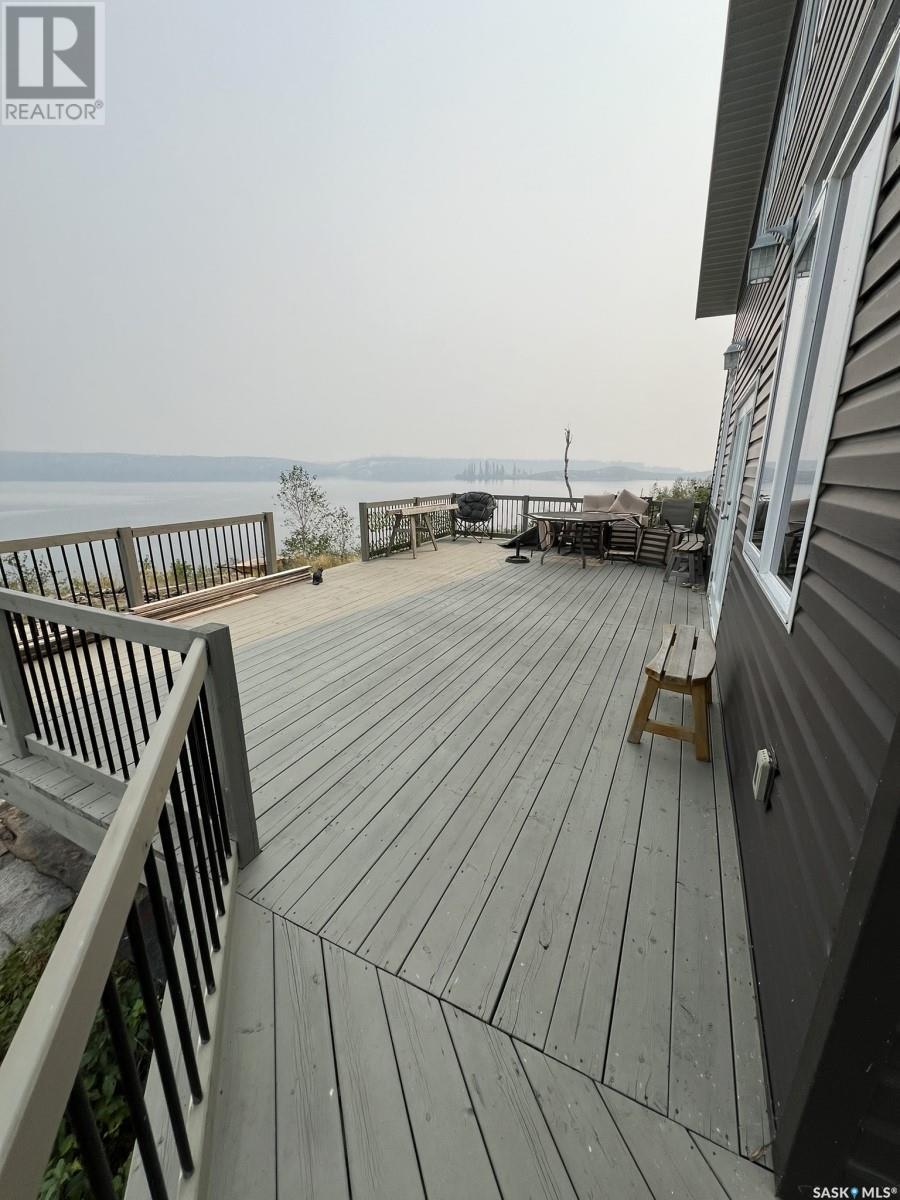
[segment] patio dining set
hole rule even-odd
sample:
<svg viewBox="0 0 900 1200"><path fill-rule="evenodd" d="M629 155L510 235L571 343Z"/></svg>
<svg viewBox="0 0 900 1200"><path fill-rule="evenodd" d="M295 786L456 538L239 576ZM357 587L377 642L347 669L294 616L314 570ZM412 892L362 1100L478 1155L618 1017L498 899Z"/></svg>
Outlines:
<svg viewBox="0 0 900 1200"><path fill-rule="evenodd" d="M585 495L581 511L551 511L530 513L530 519L537 532L536 545L532 534L530 550L541 549L541 564L549 551L579 555L584 569L589 553L604 560L622 559L665 568L666 580L674 572L685 575L690 586L702 583L706 539L696 528L694 500L665 499L661 502L658 524L650 525L648 519L649 501L624 489L617 494Z"/></svg>

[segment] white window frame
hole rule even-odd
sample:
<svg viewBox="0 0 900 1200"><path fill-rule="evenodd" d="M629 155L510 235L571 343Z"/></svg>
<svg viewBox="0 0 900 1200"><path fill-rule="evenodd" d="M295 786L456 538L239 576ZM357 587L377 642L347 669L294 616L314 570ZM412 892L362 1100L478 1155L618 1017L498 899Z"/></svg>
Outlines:
<svg viewBox="0 0 900 1200"><path fill-rule="evenodd" d="M868 135L881 138L876 176L864 224L863 245L868 247L897 109L898 81L896 39L890 45L841 147L818 189L807 185L804 224L794 243L794 264L818 224L817 240L811 268L810 286L797 353L797 366L789 395L779 394L785 335L787 331L794 285L793 269L786 302L782 337L763 435L742 554L762 590L790 632L793 622L831 432L831 427L846 355L840 355L838 369L828 384L831 409L821 444L817 447L816 469L797 563L791 587L779 577L775 548L791 498L787 485L804 436L805 400L815 378L818 356L818 338L831 293L824 286L840 241L835 242L835 221L843 183ZM775 467L762 543L758 549L752 541L758 498L769 440L771 420L777 403L788 404L781 452ZM841 333L843 346L848 346L856 305L851 303ZM854 289L857 296L866 260L866 253L861 254ZM873 122L887 95L887 107L879 123Z"/></svg>
<svg viewBox="0 0 900 1200"><path fill-rule="evenodd" d="M732 368L728 374L725 394L723 398L723 408L710 494L710 503L716 513L720 512L719 495L719 489L722 481L725 458L725 452L736 390L738 368Z"/></svg>
<svg viewBox="0 0 900 1200"><path fill-rule="evenodd" d="M797 36L791 47L792 59L784 95L779 114L760 206L757 227L757 237L765 232L769 223L769 212L777 181L790 139L803 87L808 77L818 40L823 13L827 10L827 0L805 0L799 19Z"/></svg>

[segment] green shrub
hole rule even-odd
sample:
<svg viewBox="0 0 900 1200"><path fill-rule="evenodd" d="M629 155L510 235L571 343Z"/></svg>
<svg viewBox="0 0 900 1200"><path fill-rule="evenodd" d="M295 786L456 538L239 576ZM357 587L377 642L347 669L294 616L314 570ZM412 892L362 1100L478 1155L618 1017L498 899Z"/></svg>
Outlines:
<svg viewBox="0 0 900 1200"><path fill-rule="evenodd" d="M103 1015L98 1013L81 1064L82 1077L113 1175L117 1195L124 1195L134 1135L125 1101L119 1087L119 1074ZM4 1057L64 925L66 914L59 914L39 924L0 964L0 1062ZM65 1118L61 1123L39 1193L40 1200L88 1200L92 1195L72 1132ZM146 1077L150 1056L150 1038L138 982L130 964L119 958L112 969L124 1017L130 1033L136 1062L142 1078Z"/></svg>
<svg viewBox="0 0 900 1200"><path fill-rule="evenodd" d="M708 502L711 488L711 476L702 477L678 477L665 487L654 482L651 493L652 498L657 501L665 499L691 499L701 503Z"/></svg>

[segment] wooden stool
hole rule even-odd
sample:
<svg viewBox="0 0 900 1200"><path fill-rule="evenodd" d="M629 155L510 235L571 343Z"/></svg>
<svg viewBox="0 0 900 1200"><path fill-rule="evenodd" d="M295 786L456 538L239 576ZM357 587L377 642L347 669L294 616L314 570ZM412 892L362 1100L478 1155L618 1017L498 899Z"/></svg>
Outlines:
<svg viewBox="0 0 900 1200"><path fill-rule="evenodd" d="M644 730L693 743L697 760L710 761L708 707L711 700L711 676L716 660L715 644L707 633L692 626L665 624L660 649L645 669L647 677L643 693L637 707L628 737L629 742L639 743ZM660 689L692 696L693 728L654 721L648 717Z"/></svg>
<svg viewBox="0 0 900 1200"><path fill-rule="evenodd" d="M688 577L688 582L691 586L703 583L703 563L705 552L705 539L703 535L693 535L685 538L672 548L663 579L667 581L674 568L678 571L684 570Z"/></svg>

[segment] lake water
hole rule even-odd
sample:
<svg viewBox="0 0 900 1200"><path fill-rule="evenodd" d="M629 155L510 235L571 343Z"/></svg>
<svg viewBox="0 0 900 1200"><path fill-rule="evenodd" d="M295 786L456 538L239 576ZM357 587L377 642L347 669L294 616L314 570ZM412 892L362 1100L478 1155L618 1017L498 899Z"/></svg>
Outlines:
<svg viewBox="0 0 900 1200"><path fill-rule="evenodd" d="M0 541L109 527L136 526L218 518L274 510L279 541L285 533L284 523L274 502L275 482L165 483L19 482L0 481ZM459 480L399 483L333 478L321 481L332 505L345 505L355 519L360 501L399 499L483 489L501 494L566 495L565 483L532 480L469 484ZM618 491L623 486L638 494L648 494L654 480L631 480L623 482L607 481L573 485L574 493Z"/></svg>

